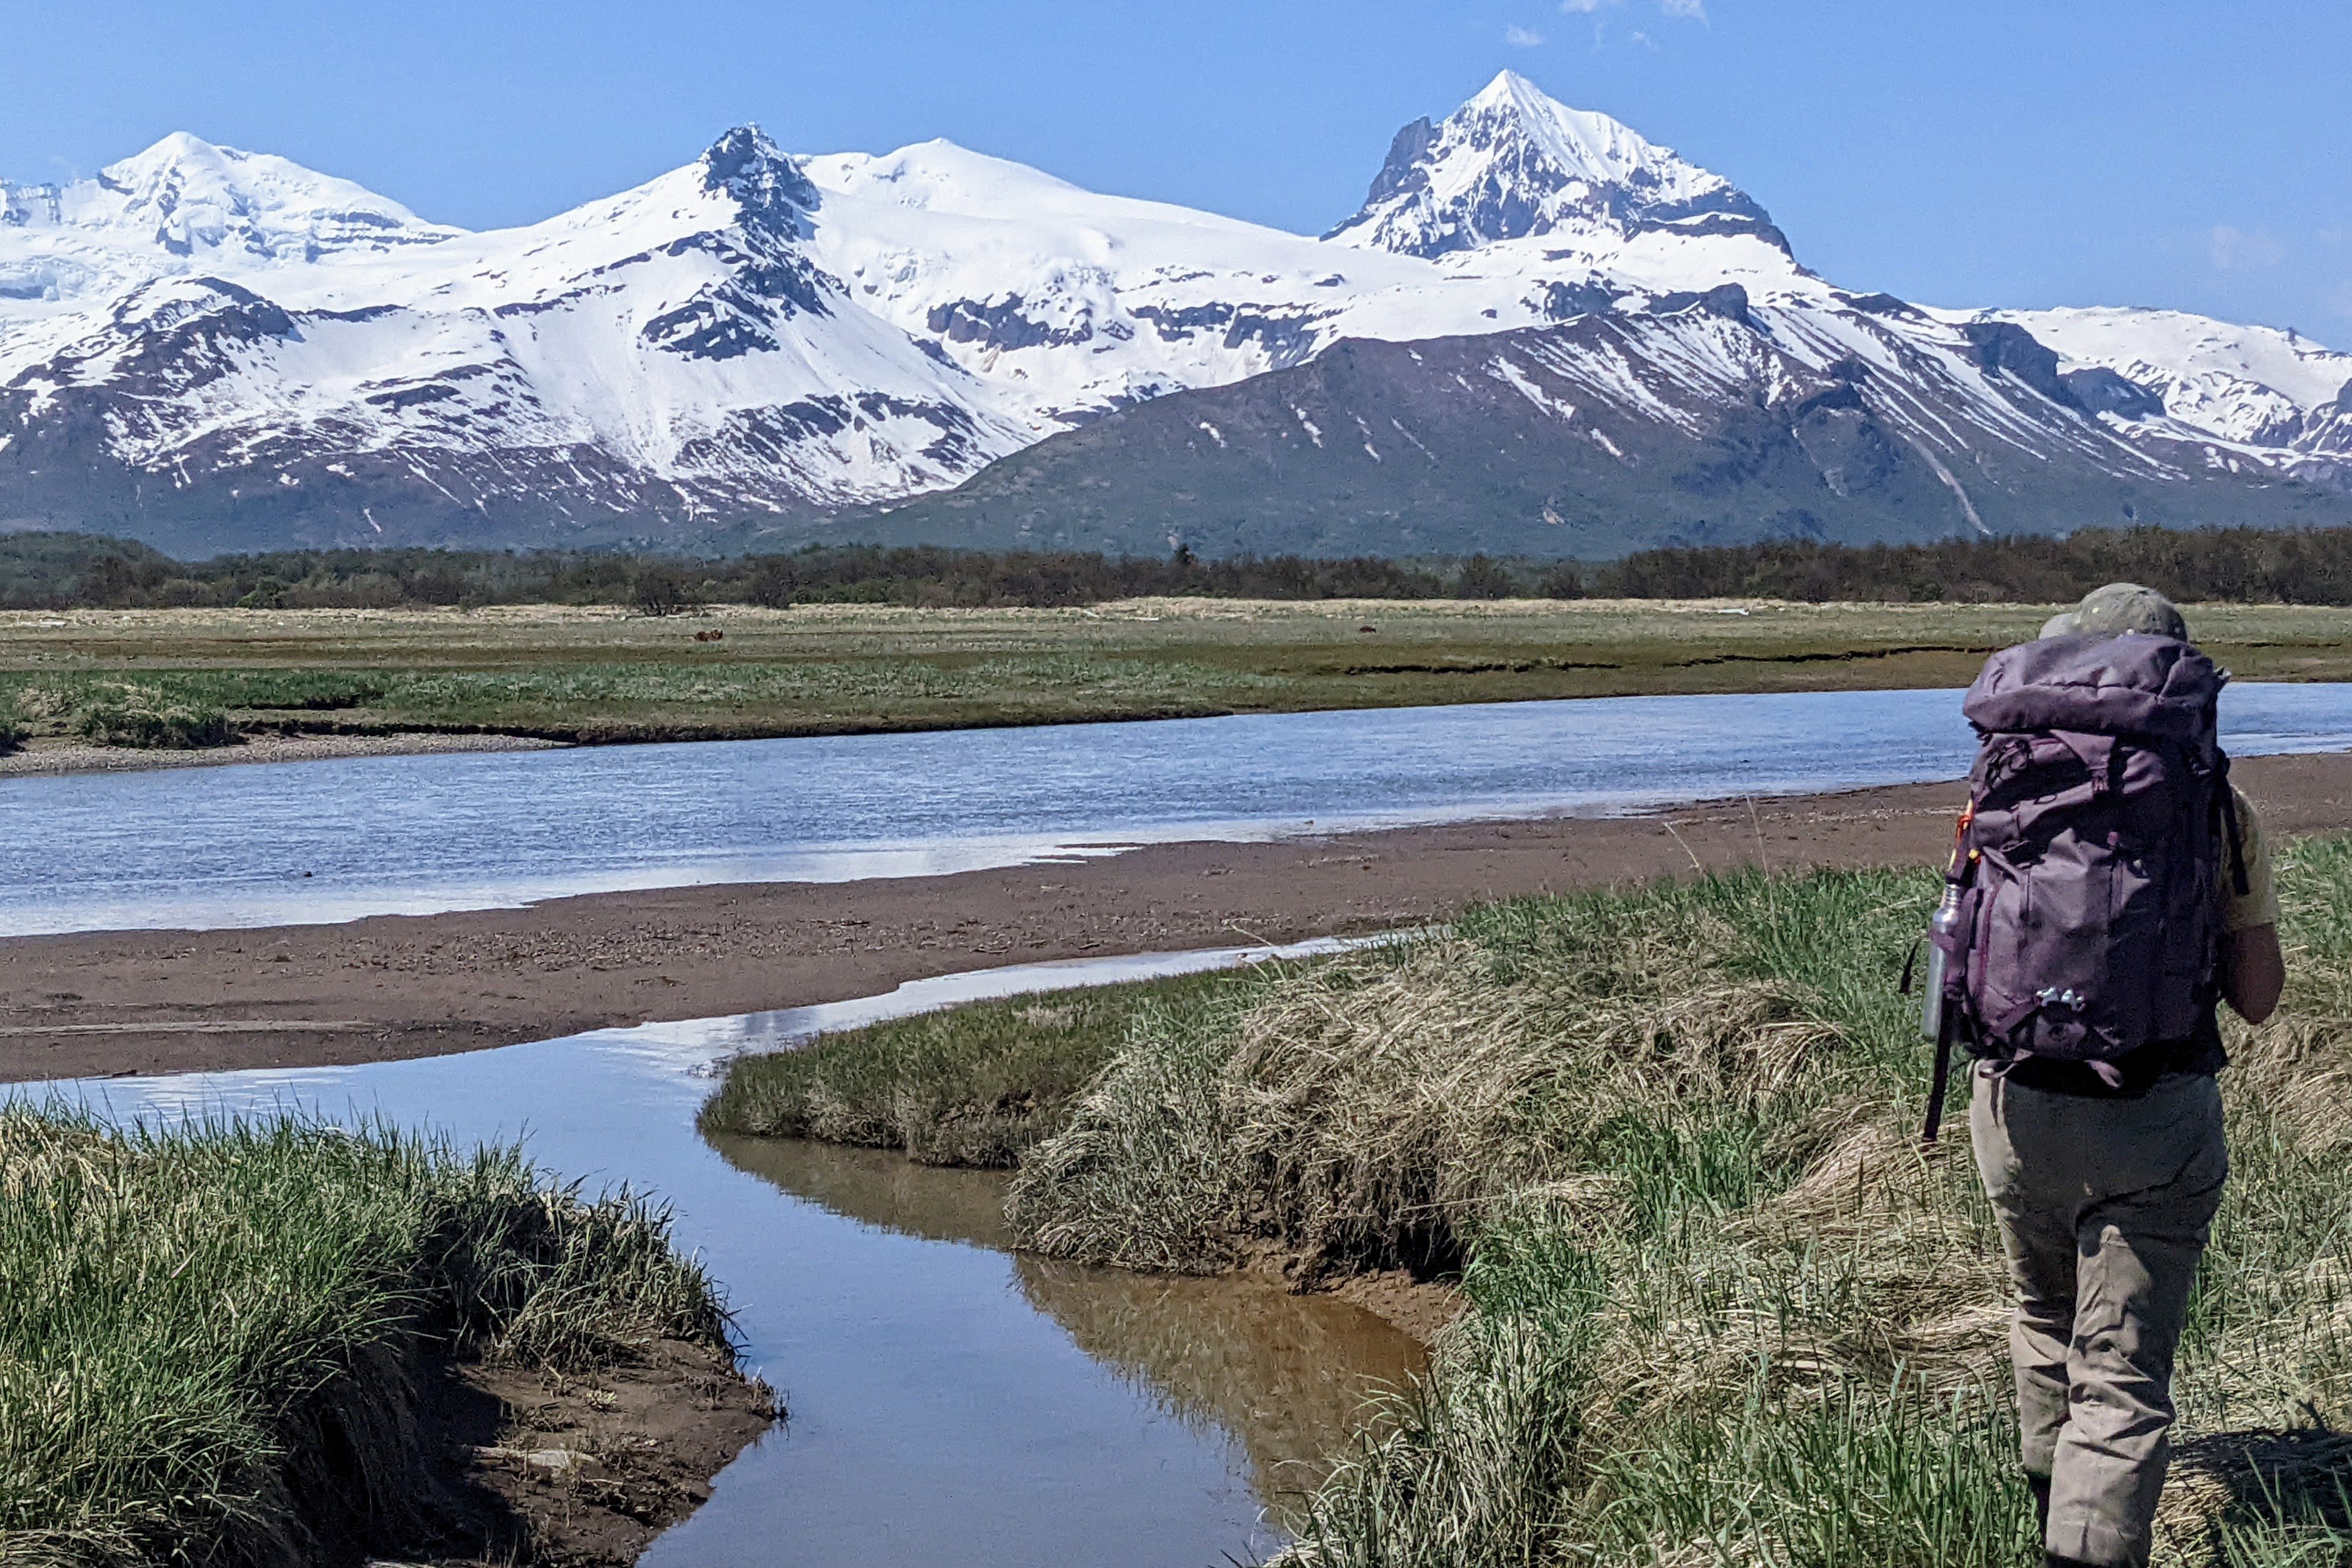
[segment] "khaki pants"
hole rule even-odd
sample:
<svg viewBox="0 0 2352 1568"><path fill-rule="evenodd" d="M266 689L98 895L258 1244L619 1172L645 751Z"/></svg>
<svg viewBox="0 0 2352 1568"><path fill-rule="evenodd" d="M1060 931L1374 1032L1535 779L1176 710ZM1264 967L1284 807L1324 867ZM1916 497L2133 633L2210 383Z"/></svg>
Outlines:
<svg viewBox="0 0 2352 1568"><path fill-rule="evenodd" d="M2047 1551L2094 1564L2138 1565L2148 1560L2151 1522L2169 1458L2170 1377L2189 1295L2228 1171L2221 1102L2215 1080L2203 1074L2166 1077L2143 1099L2095 1099L2053 1093L1998 1080L1978 1065L1969 1120L1977 1162L2000 1224L2018 1299L2010 1333L2027 1472L2051 1481Z"/></svg>

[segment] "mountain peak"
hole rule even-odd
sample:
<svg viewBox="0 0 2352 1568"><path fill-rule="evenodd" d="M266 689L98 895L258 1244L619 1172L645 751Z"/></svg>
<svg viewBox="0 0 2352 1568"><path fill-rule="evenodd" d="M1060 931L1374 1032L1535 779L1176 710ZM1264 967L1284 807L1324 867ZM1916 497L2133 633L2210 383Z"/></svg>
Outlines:
<svg viewBox="0 0 2352 1568"><path fill-rule="evenodd" d="M1527 78L1507 68L1451 119L1495 128L1502 140L1513 131L1546 154L1567 173L1601 183L1625 183L1651 174L1662 184L1698 185L1728 183L1646 140L1622 122L1598 111L1577 110L1548 95Z"/></svg>
<svg viewBox="0 0 2352 1568"><path fill-rule="evenodd" d="M756 124L743 124L727 130L700 157L705 188L731 196L741 205L745 217L784 229L798 229L804 215L817 207L822 198L799 162L787 153Z"/></svg>
<svg viewBox="0 0 2352 1568"><path fill-rule="evenodd" d="M1486 86L1466 101L1464 107L1473 109L1507 103L1524 108L1539 105L1551 109L1561 109L1566 107L1546 94L1532 80L1515 70L1505 68Z"/></svg>
<svg viewBox="0 0 2352 1568"><path fill-rule="evenodd" d="M47 189L49 198L34 212L46 223L120 232L179 256L219 251L267 261L313 259L332 251L445 240L459 231L425 223L405 207L352 183L318 172L284 158L219 146L186 131L173 131L136 154L109 165L94 177Z"/></svg>
<svg viewBox="0 0 2352 1568"><path fill-rule="evenodd" d="M184 130L169 132L145 149L108 166L103 176L121 183L127 178L137 178L156 171L181 164L222 165L232 160L242 161L249 155L236 150L221 147Z"/></svg>
<svg viewBox="0 0 2352 1568"><path fill-rule="evenodd" d="M1761 206L1720 176L1698 167L1607 115L1562 104L1516 71L1505 70L1441 123L1419 120L1401 130L1361 210L1325 237L1427 257L1564 228L1606 231L1622 237L1659 228L1694 234L1747 233L1785 251L1786 243Z"/></svg>

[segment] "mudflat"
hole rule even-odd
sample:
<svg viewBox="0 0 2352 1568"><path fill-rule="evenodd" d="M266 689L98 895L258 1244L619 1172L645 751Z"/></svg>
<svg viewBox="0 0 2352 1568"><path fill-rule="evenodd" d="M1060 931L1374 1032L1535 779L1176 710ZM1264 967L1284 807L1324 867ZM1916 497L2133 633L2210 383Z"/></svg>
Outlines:
<svg viewBox="0 0 2352 1568"><path fill-rule="evenodd" d="M1050 863L940 877L836 883L733 884L585 895L520 909L374 918L343 925L204 932L95 933L0 940L0 1081L359 1062L486 1048L603 1027L798 1006L879 992L919 977L1023 962L1371 932L1444 917L1469 903L1764 862L1776 870L1937 862L1946 853L1962 788L1949 782L1811 797L1717 802L1640 816L1472 823L1260 843L1175 842L1079 863ZM2277 835L2352 828L2352 754L2244 759L2236 775Z"/></svg>
<svg viewBox="0 0 2352 1568"><path fill-rule="evenodd" d="M54 741L0 755L0 777L47 775L337 759L378 756L551 749L562 743L496 734L447 734L425 732L377 735L307 734L252 736L232 746L197 749L135 748Z"/></svg>

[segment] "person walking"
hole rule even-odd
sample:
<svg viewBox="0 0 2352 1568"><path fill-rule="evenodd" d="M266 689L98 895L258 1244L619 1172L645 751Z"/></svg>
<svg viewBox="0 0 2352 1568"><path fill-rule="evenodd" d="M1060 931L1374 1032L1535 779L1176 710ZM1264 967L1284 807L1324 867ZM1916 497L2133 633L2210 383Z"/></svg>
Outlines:
<svg viewBox="0 0 2352 1568"><path fill-rule="evenodd" d="M2041 640L1995 654L1969 693L1966 711L1983 739L1939 930L1947 1027L1973 1055L1969 1129L1978 1168L1995 1213L2016 1297L2010 1334L2025 1472L2035 1498L2049 1568L2141 1568L2169 1458L2174 1359L2190 1291L2229 1170L2217 1074L2226 1062L2216 1005L2259 1024L2274 1009L2284 981L2272 861L2255 810L2230 782L2215 734L2215 700L2226 677L2191 645L2181 612L2158 592L2123 582L2097 590L2045 626Z"/></svg>

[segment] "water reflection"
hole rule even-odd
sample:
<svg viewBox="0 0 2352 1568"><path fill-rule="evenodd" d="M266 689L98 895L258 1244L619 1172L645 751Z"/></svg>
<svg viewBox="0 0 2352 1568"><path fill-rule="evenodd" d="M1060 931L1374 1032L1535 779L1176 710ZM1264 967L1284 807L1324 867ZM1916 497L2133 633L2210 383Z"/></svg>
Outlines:
<svg viewBox="0 0 2352 1568"><path fill-rule="evenodd" d="M1331 1298L1293 1296L1271 1282L1249 1278L1148 1275L1014 1253L1013 1283L1030 1305L1056 1323L1083 1353L1118 1374L1170 1416L1206 1432L1221 1430L1238 1439L1248 1456L1255 1493L1276 1511L1319 1484L1364 1418L1368 1396L1426 1371L1426 1355L1419 1344L1374 1314ZM846 1148L805 1141L720 1137L712 1144L729 1163L802 1199L867 1226L927 1239L1003 1251L1011 1245L1002 1209L1002 1174L917 1166L894 1152Z"/></svg>
<svg viewBox="0 0 2352 1568"><path fill-rule="evenodd" d="M1026 1299L1063 1326L1085 1353L1120 1372L1174 1416L1232 1432L1248 1452L1259 1495L1278 1511L1319 1485L1367 1417L1369 1396L1426 1372L1426 1354L1419 1344L1371 1312L1328 1298L1294 1296L1263 1281L1150 1276L1019 1255L1014 1268Z"/></svg>
<svg viewBox="0 0 2352 1568"><path fill-rule="evenodd" d="M814 1141L716 1135L708 1140L730 1166L763 1179L790 1195L865 1225L927 1240L960 1242L996 1250L1010 1250L1012 1242L1003 1209L1004 1177L1002 1173L921 1166L894 1152L856 1148Z"/></svg>

